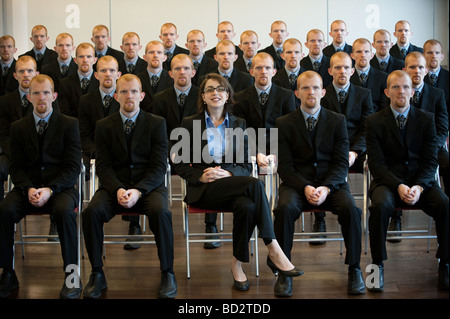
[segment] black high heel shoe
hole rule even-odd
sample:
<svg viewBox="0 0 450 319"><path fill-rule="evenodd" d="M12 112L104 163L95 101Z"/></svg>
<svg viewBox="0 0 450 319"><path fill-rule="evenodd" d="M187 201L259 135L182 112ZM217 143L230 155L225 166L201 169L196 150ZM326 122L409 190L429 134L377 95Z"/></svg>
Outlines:
<svg viewBox="0 0 450 319"><path fill-rule="evenodd" d="M295 267L293 269L286 271L279 269L273 262L270 258L271 257L267 256L267 264L274 274L277 275L279 274L288 277L295 277L303 275L303 271Z"/></svg>
<svg viewBox="0 0 450 319"><path fill-rule="evenodd" d="M234 288L240 291L247 291L249 288L249 283L247 278L245 281L237 281L234 277L232 270L231 272L233 277L234 283ZM245 271L244 272L245 274Z"/></svg>

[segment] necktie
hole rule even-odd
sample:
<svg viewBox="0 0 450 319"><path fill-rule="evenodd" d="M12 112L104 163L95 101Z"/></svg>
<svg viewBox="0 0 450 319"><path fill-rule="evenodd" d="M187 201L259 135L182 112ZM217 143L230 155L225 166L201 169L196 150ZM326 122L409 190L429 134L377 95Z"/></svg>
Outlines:
<svg viewBox="0 0 450 319"><path fill-rule="evenodd" d="M367 78L367 74L362 72L360 75L360 81L363 86L367 85L366 84Z"/></svg>
<svg viewBox="0 0 450 319"><path fill-rule="evenodd" d="M433 74L430 75L430 82L432 86L437 87L437 75L433 73Z"/></svg>
<svg viewBox="0 0 450 319"><path fill-rule="evenodd" d="M40 121L39 119L38 126L38 133L39 135L43 135L43 133L44 133L47 126L47 122L45 120L41 119Z"/></svg>
<svg viewBox="0 0 450 319"><path fill-rule="evenodd" d="M85 94L87 90L89 83L89 79L87 78L83 78L81 81L81 87L83 94Z"/></svg>
<svg viewBox="0 0 450 319"><path fill-rule="evenodd" d="M289 80L291 87L295 85L297 80L297 75L293 73L291 73L290 77L289 75Z"/></svg>
<svg viewBox="0 0 450 319"><path fill-rule="evenodd" d="M268 94L266 92L262 92L260 95L260 102L261 106L265 106L266 103L268 99Z"/></svg>
<svg viewBox="0 0 450 319"><path fill-rule="evenodd" d="M281 58L281 55L283 51L281 50L283 49L277 49L277 53L276 51L278 58Z"/></svg>
<svg viewBox="0 0 450 319"><path fill-rule="evenodd" d="M127 69L128 73L133 73L135 69L135 65L131 63L130 62L127 66Z"/></svg>
<svg viewBox="0 0 450 319"><path fill-rule="evenodd" d="M387 66L387 62L385 61L381 61L380 66L382 71L385 71Z"/></svg>
<svg viewBox="0 0 450 319"><path fill-rule="evenodd" d="M319 70L320 66L321 63L318 61L314 61L313 66L314 71L318 72L317 71Z"/></svg>
<svg viewBox="0 0 450 319"><path fill-rule="evenodd" d="M230 80L230 76L226 75L222 76L228 81Z"/></svg>
<svg viewBox="0 0 450 319"><path fill-rule="evenodd" d="M153 75L151 78L151 86L153 87L157 85L159 81L159 77L157 75Z"/></svg>
<svg viewBox="0 0 450 319"><path fill-rule="evenodd" d="M186 101L187 95L185 93L181 93L179 96L179 104L180 106L184 106L184 105Z"/></svg>
<svg viewBox="0 0 450 319"><path fill-rule="evenodd" d="M403 115L401 114L397 116L397 122L399 129L403 129L405 127L406 121L406 117Z"/></svg>
<svg viewBox="0 0 450 319"><path fill-rule="evenodd" d="M107 108L109 108L111 104L112 97L109 95L105 95L104 100L103 98L104 103L104 107Z"/></svg>
<svg viewBox="0 0 450 319"><path fill-rule="evenodd" d="M25 116L27 112L28 108L29 102L26 95L23 95L22 99L22 103L23 115Z"/></svg>
<svg viewBox="0 0 450 319"><path fill-rule="evenodd" d="M97 55L97 59L99 59L104 56L102 53L101 53Z"/></svg>
<svg viewBox="0 0 450 319"><path fill-rule="evenodd" d="M173 55L173 53L171 52L167 52L165 53L167 57L167 61L170 61L172 59Z"/></svg>
<svg viewBox="0 0 450 319"><path fill-rule="evenodd" d="M314 128L316 120L314 117L310 116L307 119L308 127L308 131L311 132Z"/></svg>
<svg viewBox="0 0 450 319"><path fill-rule="evenodd" d="M65 64L64 63L61 67L61 74L65 77L67 74L69 67Z"/></svg>
<svg viewBox="0 0 450 319"><path fill-rule="evenodd" d="M342 104L344 103L347 93L343 90L342 89L339 93L339 103Z"/></svg>
<svg viewBox="0 0 450 319"><path fill-rule="evenodd" d="M413 96L413 103L416 107L419 103L420 97L420 91L416 90Z"/></svg>
<svg viewBox="0 0 450 319"><path fill-rule="evenodd" d="M337 48L336 52L342 52L343 50L341 48Z"/></svg>
<svg viewBox="0 0 450 319"><path fill-rule="evenodd" d="M5 66L4 68L3 66L2 72L2 76L5 77L7 76L9 70L9 66Z"/></svg>
<svg viewBox="0 0 450 319"><path fill-rule="evenodd" d="M134 123L131 119L127 119L125 122L125 131L126 137L130 137L132 133L132 131L134 127Z"/></svg>
<svg viewBox="0 0 450 319"><path fill-rule="evenodd" d="M403 59L407 58L406 57L406 53L407 53L406 49L402 48L401 51L402 60Z"/></svg>
<svg viewBox="0 0 450 319"><path fill-rule="evenodd" d="M252 65L252 62L251 61L247 63L247 68L248 70L251 69Z"/></svg>
<svg viewBox="0 0 450 319"><path fill-rule="evenodd" d="M199 67L199 63L200 64L198 61L194 61L194 69L197 71Z"/></svg>
<svg viewBox="0 0 450 319"><path fill-rule="evenodd" d="M41 53L37 53L36 58L36 62L40 62L42 60L43 56L43 54Z"/></svg>

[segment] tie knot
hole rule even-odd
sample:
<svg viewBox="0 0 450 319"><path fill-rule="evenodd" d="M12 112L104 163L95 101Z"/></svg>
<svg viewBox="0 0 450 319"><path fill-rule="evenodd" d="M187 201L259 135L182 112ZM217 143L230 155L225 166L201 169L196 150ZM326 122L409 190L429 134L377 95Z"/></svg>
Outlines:
<svg viewBox="0 0 450 319"><path fill-rule="evenodd" d="M66 64L63 64L61 67L61 72L63 76L66 76L69 68Z"/></svg>
<svg viewBox="0 0 450 319"><path fill-rule="evenodd" d="M81 81L81 86L82 90L86 90L89 84L89 79L87 78L83 78Z"/></svg>
<svg viewBox="0 0 450 319"><path fill-rule="evenodd" d="M2 76L5 77L7 76L9 70L9 66L4 66L2 70Z"/></svg>
<svg viewBox="0 0 450 319"><path fill-rule="evenodd" d="M339 93L339 103L344 103L347 93L346 91L342 90Z"/></svg>
<svg viewBox="0 0 450 319"><path fill-rule="evenodd" d="M135 69L135 64L131 63L130 62L127 66L127 70L129 73L133 73Z"/></svg>
<svg viewBox="0 0 450 319"><path fill-rule="evenodd" d="M430 75L430 81L432 85L436 87L437 85L437 75L433 73L433 74Z"/></svg>
<svg viewBox="0 0 450 319"><path fill-rule="evenodd" d="M170 61L172 59L173 55L173 53L168 51L165 53L167 57L167 61Z"/></svg>
<svg viewBox="0 0 450 319"><path fill-rule="evenodd" d="M45 120L41 119L38 122L38 134L41 135L44 133L47 126L47 122Z"/></svg>
<svg viewBox="0 0 450 319"><path fill-rule="evenodd" d="M194 69L197 70L198 70L200 62L196 61L194 61L193 65L194 63Z"/></svg>
<svg viewBox="0 0 450 319"><path fill-rule="evenodd" d="M151 80L151 86L156 86L159 81L159 77L156 75L152 75Z"/></svg>
<svg viewBox="0 0 450 319"><path fill-rule="evenodd" d="M290 84L291 86L294 85L297 79L297 75L295 73L291 73L289 77Z"/></svg>
<svg viewBox="0 0 450 319"><path fill-rule="evenodd" d="M405 127L406 122L406 118L403 114L399 114L397 117L397 120L398 126L401 130L402 129Z"/></svg>
<svg viewBox="0 0 450 319"><path fill-rule="evenodd" d="M367 74L363 72L361 72L360 76L360 80L362 85L365 85L367 80Z"/></svg>
<svg viewBox="0 0 450 319"><path fill-rule="evenodd" d="M403 58L403 60L406 56L407 51L405 50L407 49L403 48L401 50L401 54Z"/></svg>
<svg viewBox="0 0 450 319"><path fill-rule="evenodd" d="M27 96L25 93L22 97L22 105L23 107L27 107L29 102L27 98Z"/></svg>
<svg viewBox="0 0 450 319"><path fill-rule="evenodd" d="M314 61L313 65L314 71L317 71L320 67L321 63L318 61Z"/></svg>
<svg viewBox="0 0 450 319"><path fill-rule="evenodd" d="M103 98L104 102L104 105L106 108L110 106L112 98L110 95L105 95L104 100Z"/></svg>
<svg viewBox="0 0 450 319"><path fill-rule="evenodd" d="M263 107L266 103L268 98L268 94L266 92L262 92L260 95L260 102Z"/></svg>
<svg viewBox="0 0 450 319"><path fill-rule="evenodd" d="M134 123L131 119L127 119L125 122L125 133L128 137L131 134L134 127Z"/></svg>
<svg viewBox="0 0 450 319"><path fill-rule="evenodd" d="M380 66L381 66L381 70L384 71L385 70L387 66L387 62L385 61L381 61Z"/></svg>
<svg viewBox="0 0 450 319"><path fill-rule="evenodd" d="M314 117L310 116L307 118L308 130L309 131L311 132L314 128L316 121L316 119Z"/></svg>

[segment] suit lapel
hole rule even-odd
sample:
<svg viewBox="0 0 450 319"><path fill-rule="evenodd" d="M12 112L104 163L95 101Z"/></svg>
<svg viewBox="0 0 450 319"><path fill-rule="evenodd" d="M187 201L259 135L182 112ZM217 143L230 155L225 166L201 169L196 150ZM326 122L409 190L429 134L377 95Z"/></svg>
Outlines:
<svg viewBox="0 0 450 319"><path fill-rule="evenodd" d="M59 116L58 113L53 111L52 115L50 117L47 130L46 130L43 143L43 150L42 148L43 154L49 145L51 143L50 142L55 134L57 129L59 120Z"/></svg>
<svg viewBox="0 0 450 319"><path fill-rule="evenodd" d="M347 119L353 108L356 93L355 87L350 84L349 90L348 91L346 104L345 111L345 115Z"/></svg>
<svg viewBox="0 0 450 319"><path fill-rule="evenodd" d="M29 132L29 133L31 140L32 147L34 148L36 156L39 156L39 145L38 136L36 128L36 126L33 115L31 113L26 116L27 125L26 126Z"/></svg>
<svg viewBox="0 0 450 319"><path fill-rule="evenodd" d="M335 90L333 85L331 83L330 85L326 87L326 93L328 96L333 108L335 108L331 110L341 114L342 114L342 111L337 97L336 90Z"/></svg>
<svg viewBox="0 0 450 319"><path fill-rule="evenodd" d="M16 89L17 93L14 98L17 100L13 102L14 107L17 114L17 118L19 118L19 119L23 117L22 103L21 96L19 89ZM34 108L33 107L30 101L28 107Z"/></svg>
<svg viewBox="0 0 450 319"><path fill-rule="evenodd" d="M253 107L259 115L262 120L263 118L263 116L259 100L259 97L257 92L254 86L253 85L250 89L249 93L250 95L250 100L253 106ZM267 103L269 103L268 100Z"/></svg>
<svg viewBox="0 0 450 319"><path fill-rule="evenodd" d="M113 120L113 131L115 131L117 135L118 133L119 140L121 144L124 151L124 154L127 154L127 144L124 131L123 124L120 114L118 112L114 114L112 118Z"/></svg>
<svg viewBox="0 0 450 319"><path fill-rule="evenodd" d="M324 136L327 136L326 131L329 126L328 123L328 119L326 111L325 111L322 107L319 115L319 119L317 123L316 128L315 141L314 141L316 152L319 148L319 146Z"/></svg>
<svg viewBox="0 0 450 319"><path fill-rule="evenodd" d="M409 145L410 145L415 134L414 133L416 130L418 123L419 119L418 119L413 106L410 106L410 108L407 121L406 130L406 146L409 150Z"/></svg>
<svg viewBox="0 0 450 319"><path fill-rule="evenodd" d="M310 136L308 131L307 130L304 117L300 107L298 109L294 111L295 112L295 117L297 118L296 123L298 123L299 131L300 131L300 135L304 138L311 149L312 150L313 149Z"/></svg>
<svg viewBox="0 0 450 319"><path fill-rule="evenodd" d="M389 128L390 128L394 135L397 140L402 147L404 147L404 144L400 135L399 129L397 125L396 120L394 117L394 116L390 107L385 107L383 116L384 114L385 119L384 121Z"/></svg>
<svg viewBox="0 0 450 319"><path fill-rule="evenodd" d="M133 133L131 143L131 154L132 154L145 130L145 114L141 111L140 110L138 117L137 117Z"/></svg>

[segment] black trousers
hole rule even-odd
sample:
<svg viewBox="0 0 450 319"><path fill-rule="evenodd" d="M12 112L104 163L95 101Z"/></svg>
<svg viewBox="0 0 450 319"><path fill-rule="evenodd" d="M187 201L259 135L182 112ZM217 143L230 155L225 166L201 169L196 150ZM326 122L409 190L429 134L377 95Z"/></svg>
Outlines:
<svg viewBox="0 0 450 319"><path fill-rule="evenodd" d="M393 193L387 186L379 185L372 190L371 195L371 204L369 208L370 213L369 220L369 233L371 253L373 261L377 263L387 259L386 245L385 245L390 216L395 212L395 206L407 206L401 200L398 193ZM449 229L449 199L438 186L434 186L425 190L421 195L419 201L413 207L421 209L435 220L437 238L439 246L435 257L443 259L448 261L449 253L449 237L448 233Z"/></svg>
<svg viewBox="0 0 450 319"><path fill-rule="evenodd" d="M82 223L86 247L90 261L92 267L103 267L102 254L104 236L103 227L104 223L109 222L117 213L129 211L138 212L147 216L149 221L149 226L155 237L161 269L163 271L173 270L173 260L174 256L173 249L173 237L172 214L168 207L167 198L167 189L164 187L159 187L138 200L135 206L130 209L126 209L118 204L116 196L112 196L109 192L101 188L97 190L86 209L82 212Z"/></svg>
<svg viewBox="0 0 450 319"><path fill-rule="evenodd" d="M341 226L342 233L346 249L345 263L350 265L359 263L361 252L361 238L362 234L361 223L361 209L357 207L351 194L349 189L343 188L336 190L329 194L323 205L317 206L311 205L307 200L304 193L300 194L293 188L281 183L279 191L279 197L278 204L274 211L275 218L274 225L276 237L287 257L291 260L291 252L293 245L293 237L295 226L295 222L300 216L303 210L313 209L322 209L325 211L330 211L338 216L338 221Z"/></svg>
<svg viewBox="0 0 450 319"><path fill-rule="evenodd" d="M4 193L5 189L4 188L4 184L7 180L8 178L8 157L4 154L0 154L0 202L2 201L4 197Z"/></svg>
<svg viewBox="0 0 450 319"><path fill-rule="evenodd" d="M256 225L259 232L259 237L268 240L275 239L271 214L271 210L267 198L262 180L247 176L233 176L220 179L207 184L199 201L190 204L200 208L221 210L233 212L233 256L241 262L249 262L249 249L248 244ZM189 192L189 187L196 187L194 186L189 186L187 191Z"/></svg>
<svg viewBox="0 0 450 319"><path fill-rule="evenodd" d="M25 216L31 213L35 212L52 214L57 227L60 243L62 256L65 269L68 264L77 264L78 258L78 246L76 212L74 211L78 203L74 201L73 197L74 189L67 190L56 194L49 199L48 203L41 208L37 208L31 205L28 200L28 196L15 187L4 199L0 204L0 268L12 268L13 259L14 231L14 224L19 222Z"/></svg>

